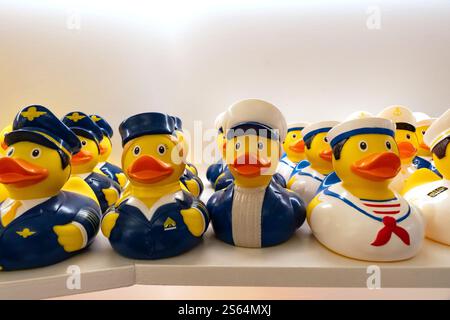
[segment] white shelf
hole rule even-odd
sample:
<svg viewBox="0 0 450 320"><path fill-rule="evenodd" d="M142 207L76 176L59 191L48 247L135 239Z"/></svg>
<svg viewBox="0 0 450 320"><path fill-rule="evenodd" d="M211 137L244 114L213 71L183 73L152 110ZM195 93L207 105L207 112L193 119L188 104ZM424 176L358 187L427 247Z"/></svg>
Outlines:
<svg viewBox="0 0 450 320"><path fill-rule="evenodd" d="M137 261L124 258L114 252L105 238L100 234L92 246L85 252L59 264L38 269L8 272L0 272L0 299L15 298L44 298L102 290L138 284L151 285L239 286L306 287L366 287L367 266L374 264L350 259L332 253L317 242L306 224L289 241L279 246L262 249L249 249L233 247L216 239L210 229L203 242L193 250L181 256L162 260L148 261ZM450 288L450 247L427 240L419 255L410 260L392 263L376 263L381 269L381 286L385 288ZM69 265L78 265L81 270L81 290L68 290L65 284L68 278L67 269ZM212 192L208 188L205 197Z"/></svg>

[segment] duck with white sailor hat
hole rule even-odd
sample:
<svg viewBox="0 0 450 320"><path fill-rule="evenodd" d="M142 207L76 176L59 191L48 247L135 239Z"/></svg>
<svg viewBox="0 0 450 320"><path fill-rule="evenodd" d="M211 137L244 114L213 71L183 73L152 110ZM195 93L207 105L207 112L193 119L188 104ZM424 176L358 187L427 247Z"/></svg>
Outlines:
<svg viewBox="0 0 450 320"><path fill-rule="evenodd" d="M430 146L435 165L444 178L441 179L426 168L417 170L405 183L405 198L420 209L423 214L426 221L426 236L431 239L445 244L450 245L450 212L447 210L450 205L450 110L448 110L429 127L424 136L425 143Z"/></svg>
<svg viewBox="0 0 450 320"><path fill-rule="evenodd" d="M216 236L223 241L236 246L256 248L271 246L287 241L303 223L305 218L305 206L299 197L294 193L284 188L272 178L281 156L281 146L286 134L286 122L280 110L273 105L265 101L254 99L247 99L234 104L228 109L226 119L226 155L229 169L235 180L225 189L215 192L209 200L207 206Z"/></svg>
<svg viewBox="0 0 450 320"><path fill-rule="evenodd" d="M333 128L327 136L333 151L333 167L342 182L333 185L319 193L308 206L308 221L315 236L324 246L337 253L352 258L370 261L392 261L408 259L417 254L423 242L424 234L424 222L420 213L398 194L389 188L390 180L396 176L401 166L398 149L394 139L395 126L390 120L374 117L346 121Z"/></svg>
<svg viewBox="0 0 450 320"><path fill-rule="evenodd" d="M419 146L419 144L416 133L416 120L411 110L405 106L399 105L394 105L386 108L380 112L378 116L390 120L394 123L396 128L395 133L395 140L397 144L401 161L401 169L399 173L391 183L391 188L398 192L402 191L404 184L404 180L408 178L417 168L413 163L413 161L417 154Z"/></svg>
<svg viewBox="0 0 450 320"><path fill-rule="evenodd" d="M285 153L280 160L277 170L278 174L279 172L286 182L288 181L293 171L296 166L300 161L305 160L305 146L302 134L302 130L309 124L301 121L297 123L293 123L288 125L287 135L283 144L283 149Z"/></svg>
<svg viewBox="0 0 450 320"><path fill-rule="evenodd" d="M311 124L303 129L303 138L306 147L305 152L307 160L299 162L293 171L290 179L288 183L288 188L297 193L307 205L310 202L316 194L322 182L328 174L330 174L333 170L331 159L332 155L331 156L332 151L326 136L329 130L339 123L336 121L322 121Z"/></svg>

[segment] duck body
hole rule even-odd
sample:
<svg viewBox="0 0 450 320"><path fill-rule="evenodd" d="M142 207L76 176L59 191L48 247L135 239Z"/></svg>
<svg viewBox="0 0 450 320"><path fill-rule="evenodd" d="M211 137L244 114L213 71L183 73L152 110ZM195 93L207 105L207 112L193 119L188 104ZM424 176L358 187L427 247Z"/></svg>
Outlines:
<svg viewBox="0 0 450 320"><path fill-rule="evenodd" d="M320 187L326 176L317 171L312 168L310 163L306 159L297 165L292 174L292 177L289 182L288 188L298 194L307 205L314 197L317 193Z"/></svg>
<svg viewBox="0 0 450 320"><path fill-rule="evenodd" d="M375 201L359 199L342 187L342 182L333 185L319 194L316 201L320 202L313 210L309 219L309 223L318 241L331 250L345 256L360 260L373 261L388 261L409 259L418 253L423 242L424 232L424 221L419 211L413 207L409 205L407 201L397 194L394 198L383 201ZM389 212L396 211L395 215Z"/></svg>
<svg viewBox="0 0 450 320"><path fill-rule="evenodd" d="M288 182L297 165L300 162L295 162L289 159L285 153L280 160L280 162L277 169L277 173L280 174L283 178L285 182Z"/></svg>
<svg viewBox="0 0 450 320"><path fill-rule="evenodd" d="M125 189L127 182L126 176L124 174L121 168L109 162L101 162L96 166L96 170L107 177L112 180L119 185L121 189Z"/></svg>
<svg viewBox="0 0 450 320"><path fill-rule="evenodd" d="M76 223L83 228L83 249L90 245L98 232L100 225L101 214L95 202L89 198L68 192L61 192L51 198L26 201L22 201L27 210L6 226L0 225L0 266L5 270L13 270L33 268L51 265L69 258L80 251L67 251L58 241L59 237L55 231L55 227ZM13 200L8 198L0 206L2 212L6 212Z"/></svg>
<svg viewBox="0 0 450 320"><path fill-rule="evenodd" d="M304 222L306 215L305 207L301 199L295 194L282 187L278 183L271 181L269 186L260 188L241 188L232 183L225 189L214 193L207 203L207 207L210 214L215 234L221 240L231 245L249 247L268 247L287 241Z"/></svg>
<svg viewBox="0 0 450 320"><path fill-rule="evenodd" d="M214 186L218 177L224 172L226 168L226 164L224 163L223 159L221 159L207 167L206 177L209 182L212 186Z"/></svg>
<svg viewBox="0 0 450 320"><path fill-rule="evenodd" d="M182 210L195 208L199 213L204 222L205 227L202 233L207 229L209 221L209 217L204 205L187 192L181 191L166 195L159 200L150 208L137 198L132 196L125 200L116 208L115 212L119 214L116 224L109 237L109 240L113 248L120 254L129 258L138 259L156 259L165 258L181 254L190 250L201 242L202 238L194 235L190 232L181 214Z"/></svg>

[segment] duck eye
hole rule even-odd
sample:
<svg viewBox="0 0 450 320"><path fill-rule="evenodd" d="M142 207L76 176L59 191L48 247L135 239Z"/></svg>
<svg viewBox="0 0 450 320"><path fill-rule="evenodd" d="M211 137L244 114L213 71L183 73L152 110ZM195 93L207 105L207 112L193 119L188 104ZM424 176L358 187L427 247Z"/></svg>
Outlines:
<svg viewBox="0 0 450 320"><path fill-rule="evenodd" d="M166 146L161 144L161 146L160 144L157 148L157 152L161 155L164 155L167 149L167 147Z"/></svg>
<svg viewBox="0 0 450 320"><path fill-rule="evenodd" d="M86 146L87 145L87 141L86 140L82 140L81 142L82 146Z"/></svg>
<svg viewBox="0 0 450 320"><path fill-rule="evenodd" d="M293 139L297 138L297 136L298 135L294 134L292 136Z"/></svg>
<svg viewBox="0 0 450 320"><path fill-rule="evenodd" d="M325 136L323 140L324 140L324 142L328 143L328 140L326 136Z"/></svg>
<svg viewBox="0 0 450 320"><path fill-rule="evenodd" d="M258 142L258 149L261 150L264 148L264 144L262 142Z"/></svg>
<svg viewBox="0 0 450 320"><path fill-rule="evenodd" d="M426 131L427 130L423 130L422 133L422 135L425 135Z"/></svg>
<svg viewBox="0 0 450 320"><path fill-rule="evenodd" d="M135 148L133 149L133 153L136 157L137 156L141 153L141 148L139 146L135 146Z"/></svg>
<svg viewBox="0 0 450 320"><path fill-rule="evenodd" d="M235 145L235 150L239 150L241 145L240 144L238 141Z"/></svg>
<svg viewBox="0 0 450 320"><path fill-rule="evenodd" d="M11 157L14 153L15 150L14 147L11 147L7 153L7 157Z"/></svg>
<svg viewBox="0 0 450 320"><path fill-rule="evenodd" d="M367 143L365 141L361 141L359 144L359 149L362 151L366 151L368 147Z"/></svg>
<svg viewBox="0 0 450 320"><path fill-rule="evenodd" d="M41 150L38 148L36 148L32 150L31 155L32 158L35 159L39 158L41 154Z"/></svg>
<svg viewBox="0 0 450 320"><path fill-rule="evenodd" d="M407 134L406 137L408 140L411 138L410 134Z"/></svg>
<svg viewBox="0 0 450 320"><path fill-rule="evenodd" d="M386 143L386 148L389 150L391 150L392 147L390 141L386 141L385 145Z"/></svg>

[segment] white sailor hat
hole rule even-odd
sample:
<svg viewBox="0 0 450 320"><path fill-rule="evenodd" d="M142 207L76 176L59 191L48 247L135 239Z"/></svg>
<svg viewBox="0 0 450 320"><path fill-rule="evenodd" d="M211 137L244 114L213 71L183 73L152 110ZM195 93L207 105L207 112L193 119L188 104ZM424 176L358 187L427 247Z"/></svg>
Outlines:
<svg viewBox="0 0 450 320"><path fill-rule="evenodd" d="M253 130L257 135L261 135L282 142L284 141L287 131L287 126L285 118L279 109L272 104L263 100L253 99L247 99L238 102L229 107L225 116L224 127L227 132L227 140L242 134L248 134L249 130Z"/></svg>
<svg viewBox="0 0 450 320"><path fill-rule="evenodd" d="M359 119L373 117L375 116L371 113L367 111L359 110L361 111L357 111L350 114L344 121L347 121L357 119Z"/></svg>
<svg viewBox="0 0 450 320"><path fill-rule="evenodd" d="M223 126L226 112L222 112L216 117L215 122L215 127L219 132L223 133L224 131L224 130Z"/></svg>
<svg viewBox="0 0 450 320"><path fill-rule="evenodd" d="M446 138L450 136L450 108L448 110L432 123L432 124L427 130L424 136L424 142L432 149L440 142Z"/></svg>
<svg viewBox="0 0 450 320"><path fill-rule="evenodd" d="M429 126L437 119L435 118L431 118L430 116L425 113L421 112L414 112L413 114L416 120L416 127Z"/></svg>
<svg viewBox="0 0 450 320"><path fill-rule="evenodd" d="M292 123L288 124L287 128L287 132L293 131L297 131L297 130L301 131L310 124L306 122L295 122L297 123Z"/></svg>
<svg viewBox="0 0 450 320"><path fill-rule="evenodd" d="M396 124L396 128L399 129L409 130L410 131L415 132L416 120L411 110L405 106L399 105L394 105L386 108L379 113L378 116L379 117L391 120Z"/></svg>
<svg viewBox="0 0 450 320"><path fill-rule="evenodd" d="M389 136L394 137L395 133L395 124L390 120L384 118L378 117L369 117L365 118L355 119L343 122L336 126L328 132L327 138L331 146L334 147L338 143L343 140L359 134L384 134Z"/></svg>
<svg viewBox="0 0 450 320"><path fill-rule="evenodd" d="M333 127L339 124L339 122L337 121L323 121L319 122L313 123L306 127L302 130L303 138L304 142L311 138L315 136L316 134L330 131Z"/></svg>

